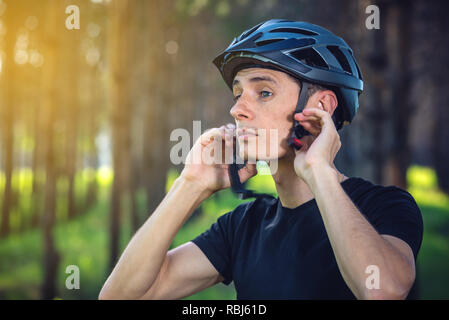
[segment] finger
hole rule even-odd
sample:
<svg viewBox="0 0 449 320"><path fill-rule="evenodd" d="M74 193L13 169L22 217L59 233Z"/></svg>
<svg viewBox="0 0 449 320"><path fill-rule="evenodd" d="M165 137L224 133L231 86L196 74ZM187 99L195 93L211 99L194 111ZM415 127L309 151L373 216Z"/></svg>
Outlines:
<svg viewBox="0 0 449 320"><path fill-rule="evenodd" d="M222 137L224 140L224 128L220 127L221 128L213 128L208 130L200 136L200 143L204 146L205 146L209 145L212 141L217 140Z"/></svg>
<svg viewBox="0 0 449 320"><path fill-rule="evenodd" d="M223 152L224 152L223 156L224 162L225 164L229 164L233 162L233 156L234 148L233 150L234 142L234 135L232 130L226 130L225 137L225 143L223 147Z"/></svg>
<svg viewBox="0 0 449 320"><path fill-rule="evenodd" d="M294 115L294 119L298 121L310 120L315 121L319 121L320 119L319 117L312 115L308 115L302 113L302 112Z"/></svg>
<svg viewBox="0 0 449 320"><path fill-rule="evenodd" d="M320 120L311 120L305 119L307 120L298 120L298 123L309 131L308 128L315 129L315 130L317 134L320 132L322 127L321 122ZM315 132L310 132L313 133Z"/></svg>
<svg viewBox="0 0 449 320"><path fill-rule="evenodd" d="M200 137L200 143L202 144L211 142L210 141L211 137L215 136L218 133L219 129L217 128L213 128L206 130Z"/></svg>
<svg viewBox="0 0 449 320"><path fill-rule="evenodd" d="M256 175L257 173L257 166L258 165L254 164L247 163L245 167L238 171L241 181L243 181L243 182Z"/></svg>
<svg viewBox="0 0 449 320"><path fill-rule="evenodd" d="M310 109L305 109L304 108L303 113L308 116L315 116L320 118L320 122L323 128L323 130L325 130L330 127L334 126L334 124L330 114L326 111L316 108L308 108Z"/></svg>
<svg viewBox="0 0 449 320"><path fill-rule="evenodd" d="M228 128L228 126L225 130L225 134L232 136L235 136L236 132L235 128Z"/></svg>
<svg viewBox="0 0 449 320"><path fill-rule="evenodd" d="M321 127L318 125L317 124L306 121L301 121L300 124L306 130L315 137L319 135L321 131Z"/></svg>
<svg viewBox="0 0 449 320"><path fill-rule="evenodd" d="M307 108L309 109L304 109L302 113L306 116L312 117L313 116L320 119L330 119L330 114L326 111L316 108Z"/></svg>

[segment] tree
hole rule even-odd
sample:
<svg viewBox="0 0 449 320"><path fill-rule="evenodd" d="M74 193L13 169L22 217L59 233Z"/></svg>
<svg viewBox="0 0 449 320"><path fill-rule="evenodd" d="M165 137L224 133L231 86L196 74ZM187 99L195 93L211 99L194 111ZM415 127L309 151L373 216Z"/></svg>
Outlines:
<svg viewBox="0 0 449 320"><path fill-rule="evenodd" d="M16 71L14 59L14 50L16 38L17 22L14 18L16 11L15 4L10 2L5 13L6 21L8 28L5 40L5 60L3 64L2 79L4 90L4 97L2 121L3 130L4 156L5 186L1 216L0 237L6 237L10 231L10 213L12 196L12 183L14 143L14 128L15 116L13 104L15 100L14 94L15 88L15 73Z"/></svg>
<svg viewBox="0 0 449 320"><path fill-rule="evenodd" d="M122 48L129 48L128 38L129 34L130 20L131 2L127 0L115 0L110 3L110 31L108 42L109 58L108 65L110 69L110 85L109 89L111 106L110 113L111 117L113 166L114 176L111 196L110 239L110 262L109 264L111 271L116 263L119 251L119 239L122 199L123 194L129 189L129 170L130 136L130 121L131 107L128 94L129 87L128 68L129 68L128 51Z"/></svg>
<svg viewBox="0 0 449 320"><path fill-rule="evenodd" d="M46 175L45 194L43 220L42 224L44 241L44 279L42 287L42 299L51 299L55 297L56 293L56 282L57 269L60 258L55 246L52 234L55 223L56 181L56 170L54 140L55 134L54 128L55 122L56 107L58 102L58 76L59 58L58 51L60 48L59 28L62 26L58 24L58 19L47 18L45 22L45 27L46 37L44 41L44 51L45 63L42 72L42 82L43 88L42 103L45 121L45 131L44 136L46 144L45 155L45 167ZM62 7L60 2L46 1L46 17L54 17L63 12Z"/></svg>
<svg viewBox="0 0 449 320"><path fill-rule="evenodd" d="M147 195L147 211L151 214L162 200L165 194L165 186L167 177L167 173L170 163L168 158L169 150L169 126L171 119L171 106L173 102L174 88L177 77L173 67L173 63L170 56L164 51L166 40L165 36L170 27L167 15L173 10L171 1L156 1L145 3L146 7L145 12L152 15L152 19L147 20L146 33L148 36L147 45L145 48L147 53L145 58L148 62L147 77L146 111L144 127L143 152L146 191Z"/></svg>
<svg viewBox="0 0 449 320"><path fill-rule="evenodd" d="M64 64L65 74L66 74L65 81L66 85L65 87L64 104L66 131L66 139L65 143L66 149L65 166L65 173L68 179L68 189L67 193L68 201L68 208L67 217L71 220L77 213L75 194L75 176L77 169L79 124L82 113L79 85L81 75L80 71L82 66L80 59L81 57L78 49L81 44L81 31L69 31L65 30L66 35L64 44L65 60L71 62Z"/></svg>
<svg viewBox="0 0 449 320"><path fill-rule="evenodd" d="M411 153L408 141L410 129L410 120L415 109L413 102L410 98L411 77L410 72L411 58L410 54L411 50L411 44L412 30L408 26L413 6L410 2L401 0L402 1L394 1L388 4L391 15L387 25L387 33L385 36L390 40L387 42L390 61L389 78L389 86L392 98L386 116L392 118L392 144L389 153L389 160L386 173L386 183L407 189L406 172L410 164L410 157Z"/></svg>

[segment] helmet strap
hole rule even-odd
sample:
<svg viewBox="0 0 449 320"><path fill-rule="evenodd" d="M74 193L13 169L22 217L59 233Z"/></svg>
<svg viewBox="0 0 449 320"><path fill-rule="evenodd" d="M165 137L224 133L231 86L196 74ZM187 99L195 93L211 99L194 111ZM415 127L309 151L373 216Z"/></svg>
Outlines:
<svg viewBox="0 0 449 320"><path fill-rule="evenodd" d="M301 126L298 121L294 120L294 126L290 137L288 142L289 146L297 150L299 150L303 145L300 139L306 136L311 134ZM304 109L307 103L308 99L308 93L309 83L302 80L301 84L301 88L296 108L294 114L301 113Z"/></svg>
<svg viewBox="0 0 449 320"><path fill-rule="evenodd" d="M237 150L235 141L233 152L233 163L229 165L228 170L228 174L230 179L232 191L241 199L253 198L268 197L272 198L272 196L267 194L256 193L251 190L247 190L244 185L240 180L238 173L238 171L246 165L248 161L245 161L244 165L240 166L236 163L236 158Z"/></svg>

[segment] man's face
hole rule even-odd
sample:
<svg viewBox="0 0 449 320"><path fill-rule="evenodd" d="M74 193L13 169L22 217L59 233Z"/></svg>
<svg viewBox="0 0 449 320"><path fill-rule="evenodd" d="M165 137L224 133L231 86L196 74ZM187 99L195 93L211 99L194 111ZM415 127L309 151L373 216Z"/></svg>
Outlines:
<svg viewBox="0 0 449 320"><path fill-rule="evenodd" d="M236 122L238 143L240 147L240 157L249 160L272 160L282 158L290 149L287 142L293 125L293 115L296 105L300 86L286 73L269 69L259 68L248 68L238 72L234 79L233 86L233 93L236 100L230 111Z"/></svg>

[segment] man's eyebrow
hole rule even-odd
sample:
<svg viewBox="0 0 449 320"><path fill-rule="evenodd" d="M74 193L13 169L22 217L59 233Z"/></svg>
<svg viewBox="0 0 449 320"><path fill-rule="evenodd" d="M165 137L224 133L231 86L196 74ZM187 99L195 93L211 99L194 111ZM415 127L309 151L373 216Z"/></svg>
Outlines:
<svg viewBox="0 0 449 320"><path fill-rule="evenodd" d="M266 81L271 82L275 84L277 84L277 82L272 78L268 76L257 76L252 78L251 79L250 77L249 82L255 82ZM233 88L234 86L235 85L240 84L239 80L234 80L232 84Z"/></svg>

